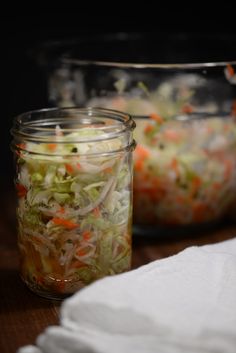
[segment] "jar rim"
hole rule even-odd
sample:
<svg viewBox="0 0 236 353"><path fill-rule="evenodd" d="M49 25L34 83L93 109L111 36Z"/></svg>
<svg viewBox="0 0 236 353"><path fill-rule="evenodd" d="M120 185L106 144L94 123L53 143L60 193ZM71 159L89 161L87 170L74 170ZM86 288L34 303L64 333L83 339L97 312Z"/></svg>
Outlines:
<svg viewBox="0 0 236 353"><path fill-rule="evenodd" d="M45 142L50 143L50 138L55 136L55 129L58 125L62 136L57 136L57 142L60 143L77 143L98 142L102 140L107 140L114 139L133 130L136 125L130 114L114 110L102 108L92 108L66 107L64 108L45 108L26 112L16 116L13 120L13 126L10 133L15 137L23 138L28 141L41 142ZM76 135L76 140L71 139L65 141L64 133L70 133L81 130L81 128L91 128L92 126L105 132L104 133L94 137L89 136L89 138L80 138ZM72 127L66 127L71 124ZM36 117L40 118L32 120Z"/></svg>

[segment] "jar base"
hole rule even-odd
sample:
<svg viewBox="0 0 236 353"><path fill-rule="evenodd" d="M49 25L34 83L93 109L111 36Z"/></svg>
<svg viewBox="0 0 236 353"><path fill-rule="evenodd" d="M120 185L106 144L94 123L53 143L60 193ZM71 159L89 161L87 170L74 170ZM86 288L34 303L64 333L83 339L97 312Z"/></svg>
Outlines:
<svg viewBox="0 0 236 353"><path fill-rule="evenodd" d="M22 281L31 292L41 297L46 299L53 300L61 301L71 296L78 290L84 287L82 285L72 292L63 293L59 293L55 291L51 290L44 290L37 285L29 282L23 278L21 276Z"/></svg>

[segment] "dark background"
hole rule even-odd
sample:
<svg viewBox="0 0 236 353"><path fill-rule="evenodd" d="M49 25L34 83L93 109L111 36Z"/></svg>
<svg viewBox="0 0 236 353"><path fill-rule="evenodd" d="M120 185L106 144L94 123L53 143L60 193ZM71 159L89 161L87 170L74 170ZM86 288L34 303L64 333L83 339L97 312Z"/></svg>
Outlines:
<svg viewBox="0 0 236 353"><path fill-rule="evenodd" d="M106 13L101 9L100 13L96 13L96 9L91 10L87 9L54 10L40 11L36 8L34 13L23 16L18 14L2 14L0 18L1 48L0 63L1 73L0 77L1 97L1 127L0 131L1 151L1 188L5 188L5 184L13 188L13 164L12 155L9 146L11 140L10 131L13 117L20 113L34 109L48 107L47 94L47 87L45 74L37 64L35 59L32 55L32 50L43 42L53 40L63 40L77 38L82 35L87 34L126 32L152 32L164 37L174 33L200 33L204 35L217 33L231 36L235 34L235 12L232 5L225 4L218 8L214 7L206 8L190 4L186 7L173 7L173 3L167 4L165 8L160 8L160 4L156 4L154 8L150 5L143 7L137 6L142 11L142 16L134 11L128 14L125 8L116 3L110 4L112 14Z"/></svg>

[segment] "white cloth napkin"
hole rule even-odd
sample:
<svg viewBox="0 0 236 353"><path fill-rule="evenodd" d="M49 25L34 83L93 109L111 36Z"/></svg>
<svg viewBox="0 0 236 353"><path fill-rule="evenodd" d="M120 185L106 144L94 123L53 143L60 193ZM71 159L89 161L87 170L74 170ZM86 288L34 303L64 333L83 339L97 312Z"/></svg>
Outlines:
<svg viewBox="0 0 236 353"><path fill-rule="evenodd" d="M174 256L153 262L138 269L123 274L105 278L97 281L64 301L61 310L61 325L48 327L37 339L37 347L29 346L19 349L17 353L155 353L203 353L207 352L228 353L236 353L236 238L221 243L199 247L190 247Z"/></svg>

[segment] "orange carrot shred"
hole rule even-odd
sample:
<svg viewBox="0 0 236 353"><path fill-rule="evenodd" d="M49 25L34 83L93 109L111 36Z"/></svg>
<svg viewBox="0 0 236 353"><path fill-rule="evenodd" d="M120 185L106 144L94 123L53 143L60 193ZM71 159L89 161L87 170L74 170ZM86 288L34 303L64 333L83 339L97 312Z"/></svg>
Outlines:
<svg viewBox="0 0 236 353"><path fill-rule="evenodd" d="M154 126L150 124L147 124L144 129L145 134L146 133L149 133L153 131L154 130Z"/></svg>
<svg viewBox="0 0 236 353"><path fill-rule="evenodd" d="M236 99L234 99L232 103L232 107L231 114L232 116L236 116Z"/></svg>
<svg viewBox="0 0 236 353"><path fill-rule="evenodd" d="M181 111L182 109L182 112L187 114L192 113L194 109L193 108L190 104L185 104L183 105Z"/></svg>
<svg viewBox="0 0 236 353"><path fill-rule="evenodd" d="M110 167L108 167L103 170L105 174L106 173L108 174L112 173L112 168Z"/></svg>
<svg viewBox="0 0 236 353"><path fill-rule="evenodd" d="M16 146L21 149L23 149L27 146L26 145L25 143L19 143L21 144L17 144Z"/></svg>
<svg viewBox="0 0 236 353"><path fill-rule="evenodd" d="M26 189L24 185L17 183L19 184L16 184L17 193L18 197L24 197L27 193L28 190Z"/></svg>
<svg viewBox="0 0 236 353"><path fill-rule="evenodd" d="M223 187L222 186L219 182L215 182L212 184L212 188L218 191L219 190Z"/></svg>
<svg viewBox="0 0 236 353"><path fill-rule="evenodd" d="M82 234L84 240L89 240L91 237L91 232L89 231L84 231Z"/></svg>
<svg viewBox="0 0 236 353"><path fill-rule="evenodd" d="M180 141L181 139L181 137L179 133L171 129L167 129L169 130L165 130L164 134L165 138L171 141L176 142Z"/></svg>
<svg viewBox="0 0 236 353"><path fill-rule="evenodd" d="M77 253L78 256L82 256L86 255L86 249L82 248L83 249L78 249L76 253Z"/></svg>
<svg viewBox="0 0 236 353"><path fill-rule="evenodd" d="M99 217L100 215L100 211L98 207L96 207L95 209L94 207L93 213L95 217Z"/></svg>
<svg viewBox="0 0 236 353"><path fill-rule="evenodd" d="M224 172L224 176L226 180L230 179L231 176L233 171L233 165L231 161L229 160L225 160L224 163L225 168Z"/></svg>
<svg viewBox="0 0 236 353"><path fill-rule="evenodd" d="M171 162L171 168L173 168L173 170L177 171L178 169L178 162L176 158L173 158Z"/></svg>
<svg viewBox="0 0 236 353"><path fill-rule="evenodd" d="M59 213L64 214L65 212L65 208L61 206L58 212Z"/></svg>
<svg viewBox="0 0 236 353"><path fill-rule="evenodd" d="M229 75L229 77L230 77L234 76L235 72L235 71L232 65L228 64L227 65L227 71Z"/></svg>
<svg viewBox="0 0 236 353"><path fill-rule="evenodd" d="M150 155L150 154L149 150L139 144L138 143L135 150L135 154L137 154L139 158L144 159L149 157Z"/></svg>
<svg viewBox="0 0 236 353"><path fill-rule="evenodd" d="M67 173L69 174L73 173L73 168L70 164L66 163L65 166Z"/></svg>
<svg viewBox="0 0 236 353"><path fill-rule="evenodd" d="M79 225L69 220L64 219L60 218L53 218L52 221L55 225L63 226L68 229L74 229L79 227Z"/></svg>
<svg viewBox="0 0 236 353"><path fill-rule="evenodd" d="M143 165L144 163L142 159L137 159L139 160L135 161L134 166L135 170L138 171L142 171L143 169Z"/></svg>
<svg viewBox="0 0 236 353"><path fill-rule="evenodd" d="M57 146L57 144L53 143L49 143L51 144L47 144L48 149L52 152L56 150Z"/></svg>
<svg viewBox="0 0 236 353"><path fill-rule="evenodd" d="M151 113L149 116L150 118L160 124L163 123L163 118L159 115L156 113Z"/></svg>
<svg viewBox="0 0 236 353"><path fill-rule="evenodd" d="M196 196L194 195L198 192L200 185L201 187L202 182L201 178L197 176L195 176L192 180L191 196Z"/></svg>

